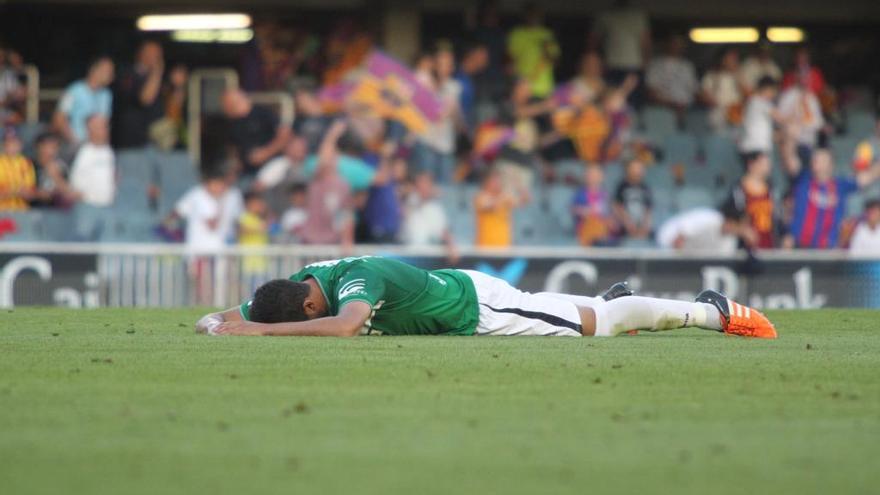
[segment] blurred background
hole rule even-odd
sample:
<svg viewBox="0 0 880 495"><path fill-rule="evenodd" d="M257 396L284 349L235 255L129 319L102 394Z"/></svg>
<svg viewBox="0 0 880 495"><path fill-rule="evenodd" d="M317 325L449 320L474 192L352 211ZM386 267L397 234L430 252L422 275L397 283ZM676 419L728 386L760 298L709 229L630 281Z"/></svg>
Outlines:
<svg viewBox="0 0 880 495"><path fill-rule="evenodd" d="M6 1L0 3L0 307L21 304L177 306L187 304L229 306L268 278L287 275L308 261L349 254L392 254L426 267L459 266L491 272L530 290L588 291L624 278L642 292L683 298L706 286L718 287L759 307L879 306L880 252L880 133L876 115L880 82L880 3L873 1L589 1L279 1Z"/></svg>

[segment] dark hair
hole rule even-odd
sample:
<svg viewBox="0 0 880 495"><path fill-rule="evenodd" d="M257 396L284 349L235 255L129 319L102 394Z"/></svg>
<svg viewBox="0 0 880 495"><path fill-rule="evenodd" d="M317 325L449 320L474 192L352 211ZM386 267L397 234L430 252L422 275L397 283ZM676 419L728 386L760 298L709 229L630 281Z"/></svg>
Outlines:
<svg viewBox="0 0 880 495"><path fill-rule="evenodd" d="M262 194L256 191L247 191L244 195L243 199L245 203L248 203L254 200L262 200L263 198Z"/></svg>
<svg viewBox="0 0 880 495"><path fill-rule="evenodd" d="M866 199L864 206L864 210L866 211L873 208L880 208L880 198L871 198L867 200Z"/></svg>
<svg viewBox="0 0 880 495"><path fill-rule="evenodd" d="M60 141L59 135L53 132L44 132L39 134L35 141L35 146L39 146L46 142L51 141L56 141L56 142Z"/></svg>
<svg viewBox="0 0 880 495"><path fill-rule="evenodd" d="M288 190L288 194L303 194L307 192L307 184L303 182L298 182L291 185Z"/></svg>
<svg viewBox="0 0 880 495"><path fill-rule="evenodd" d="M757 83L757 90L762 90L766 88L775 87L777 86L777 81L770 76L762 76Z"/></svg>
<svg viewBox="0 0 880 495"><path fill-rule="evenodd" d="M743 158L744 162L744 166L746 169L754 162L766 154L761 151L753 151L744 153Z"/></svg>
<svg viewBox="0 0 880 495"><path fill-rule="evenodd" d="M303 306L305 299L309 296L310 286L302 282L296 282L285 279L275 279L264 284L257 289L252 300L249 311L250 320L255 322L264 323L299 322L307 319Z"/></svg>

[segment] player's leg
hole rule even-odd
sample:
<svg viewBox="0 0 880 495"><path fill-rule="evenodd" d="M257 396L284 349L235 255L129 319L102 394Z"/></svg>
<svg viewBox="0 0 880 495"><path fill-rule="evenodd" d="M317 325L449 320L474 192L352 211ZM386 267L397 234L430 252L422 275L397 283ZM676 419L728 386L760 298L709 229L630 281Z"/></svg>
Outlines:
<svg viewBox="0 0 880 495"><path fill-rule="evenodd" d="M537 296L547 297L559 299L571 302L582 307L591 307L605 302L623 297L632 296L633 292L625 282L618 282L596 297L574 295L554 292L544 292L536 293Z"/></svg>
<svg viewBox="0 0 880 495"><path fill-rule="evenodd" d="M692 302L632 296L616 299L588 309L593 313L594 319L584 318L584 335L613 336L631 330L658 331L689 327L696 327L744 336L768 338L776 338L776 331L771 322L758 311L739 304L714 291L704 291Z"/></svg>

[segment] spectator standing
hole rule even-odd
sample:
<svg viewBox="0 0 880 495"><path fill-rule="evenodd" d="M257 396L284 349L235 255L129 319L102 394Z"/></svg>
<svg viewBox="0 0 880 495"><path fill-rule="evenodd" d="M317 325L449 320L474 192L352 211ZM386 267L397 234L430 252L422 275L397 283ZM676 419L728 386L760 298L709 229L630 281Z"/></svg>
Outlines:
<svg viewBox="0 0 880 495"><path fill-rule="evenodd" d="M785 74L782 80L782 88L785 90L795 86L802 86L806 88L815 95L821 95L826 89L826 84L824 74L820 68L812 64L810 52L805 46L801 46L796 51L792 68Z"/></svg>
<svg viewBox="0 0 880 495"><path fill-rule="evenodd" d="M790 238L785 243L802 248L825 249L838 247L838 238L848 199L853 192L874 182L880 177L880 166L875 166L869 169L857 171L855 178L843 177L835 177L832 156L828 149L816 149L809 165L798 160L785 160L792 183L792 191L794 203L793 219L789 228Z"/></svg>
<svg viewBox="0 0 880 495"><path fill-rule="evenodd" d="M400 170L405 178L406 161L396 154L396 145L388 141L382 148L380 156L372 160L376 165L377 170L376 179L367 191L367 197L361 215L361 231L358 236L358 241L368 243L391 244L398 242L398 236L402 221L402 210L398 188L398 175Z"/></svg>
<svg viewBox="0 0 880 495"><path fill-rule="evenodd" d="M761 249L771 249L777 246L776 240L779 232L771 189L769 181L772 165L769 156L760 152L753 152L746 157L746 171L742 178L734 185L728 197L721 208L721 212L728 221L739 223L743 234L741 238L747 247Z"/></svg>
<svg viewBox="0 0 880 495"><path fill-rule="evenodd" d="M67 179L68 171L68 165L59 157L60 149L60 141L57 135L52 133L44 133L37 137L35 145L36 150L34 163L36 174L37 193L32 202L32 206L52 207L57 206L64 207L68 206L76 199L76 195L71 188Z"/></svg>
<svg viewBox="0 0 880 495"><path fill-rule="evenodd" d="M589 165L585 171L583 187L578 190L573 198L571 207L575 220L576 233L579 243L586 246L607 244L611 242L616 227L611 214L610 198L603 187L604 171L597 165Z"/></svg>
<svg viewBox="0 0 880 495"><path fill-rule="evenodd" d="M811 155L818 142L820 130L824 127L824 120L819 100L816 95L810 88L809 80L803 76L798 84L789 87L782 92L778 106L778 110L784 124L784 140L794 143L799 160L808 165L811 161Z"/></svg>
<svg viewBox="0 0 880 495"><path fill-rule="evenodd" d="M305 244L341 244L344 250L349 250L354 243L354 221L353 206L354 202L350 186L338 173L337 166L339 154L335 144L347 128L343 122L337 120L328 130L320 149L316 162L316 168L308 187L306 203L307 219L301 230L301 237Z"/></svg>
<svg viewBox="0 0 880 495"><path fill-rule="evenodd" d="M742 105L745 92L745 85L740 78L739 63L739 54L736 49L728 48L723 53L717 68L711 70L705 74L701 82L703 102L710 108L709 117L709 123L716 131L720 131L731 125L739 125L742 121Z"/></svg>
<svg viewBox="0 0 880 495"><path fill-rule="evenodd" d="M679 35L673 35L667 41L664 54L654 58L647 67L646 76L646 85L651 100L656 103L673 109L681 117L688 108L692 105L699 86L694 65L683 56L686 47L684 38Z"/></svg>
<svg viewBox="0 0 880 495"><path fill-rule="evenodd" d="M254 106L247 94L238 89L230 89L224 93L222 101L223 111L229 122L229 135L239 160L243 167L242 173L247 176L252 176L262 167L282 152L289 142L292 132L290 127L281 123L277 115L265 108Z"/></svg>
<svg viewBox="0 0 880 495"><path fill-rule="evenodd" d="M107 118L111 118L113 97L108 86L113 82L115 69L112 60L108 57L101 57L94 60L90 65L85 78L72 83L67 87L59 101L58 106L52 119L54 130L64 138L65 142L75 148L87 140L88 136L86 121L93 115L102 115Z"/></svg>
<svg viewBox="0 0 880 495"><path fill-rule="evenodd" d="M757 152L769 156L773 149L773 138L774 122L782 121L774 102L777 92L777 83L768 76L759 81L754 93L748 98L743 118L743 133L739 145L740 150L744 155Z"/></svg>
<svg viewBox="0 0 880 495"><path fill-rule="evenodd" d="M496 170L490 170L485 177L474 199L476 219L476 234L475 245L479 247L508 247L512 245L513 237L513 210L524 203L523 191L509 191L502 187L501 177Z"/></svg>
<svg viewBox="0 0 880 495"><path fill-rule="evenodd" d="M22 83L23 77L23 59L16 51L0 46L0 126L15 125L20 124L24 119L24 106L26 99L26 89Z"/></svg>
<svg viewBox="0 0 880 495"><path fill-rule="evenodd" d="M508 54L512 61L516 77L528 81L532 96L539 98L549 97L555 87L553 71L556 62L560 54L560 49L553 32L544 25L543 13L537 3L528 3L524 10L523 24L514 28L508 36L507 45Z"/></svg>
<svg viewBox="0 0 880 495"><path fill-rule="evenodd" d="M613 214L615 221L621 228L622 235L630 239L650 239L652 231L652 210L653 200L650 188L644 183L645 167L639 159L633 159L626 163L625 176L616 189L613 206Z"/></svg>
<svg viewBox="0 0 880 495"><path fill-rule="evenodd" d="M149 132L150 140L163 150L168 151L186 142L187 137L185 119L185 112L186 88L189 77L189 72L186 66L181 64L175 64L169 72L167 80L163 86L160 97L163 108L163 116L151 125Z"/></svg>
<svg viewBox="0 0 880 495"><path fill-rule="evenodd" d="M97 114L88 118L87 123L88 140L79 147L72 165L70 175L70 186L79 202L76 211L76 232L79 239L89 241L98 240L111 212L110 208L114 202L116 191L115 155L109 144L109 122L105 116Z"/></svg>
<svg viewBox="0 0 880 495"><path fill-rule="evenodd" d="M471 132L477 127L477 97L476 78L487 68L489 59L488 51L485 45L473 44L466 46L462 53L460 68L455 74L455 79L460 87L459 106L466 131Z"/></svg>
<svg viewBox="0 0 880 495"><path fill-rule="evenodd" d="M861 256L880 257L880 199L872 199L865 204L863 217L858 223L851 238L849 250L851 254Z"/></svg>
<svg viewBox="0 0 880 495"><path fill-rule="evenodd" d="M603 74L603 67L601 58L598 53L590 51L584 54L581 59L579 73L571 82L571 91L577 93L578 100L584 104L591 104L596 102L604 91L606 87L606 83Z"/></svg>
<svg viewBox="0 0 880 495"><path fill-rule="evenodd" d="M741 82L745 85L746 94L751 94L757 90L758 84L763 78L769 78L780 83L782 79L782 71L772 56L772 48L769 43L763 42L758 45L754 54L746 58L740 67L739 72Z"/></svg>
<svg viewBox="0 0 880 495"><path fill-rule="evenodd" d="M506 91L505 64L507 56L506 49L506 34L501 25L501 20L496 0L485 0L479 3L477 11L476 27L471 34L471 38L478 44L486 47L488 56L488 63L486 69L477 75L477 99L481 101L495 101L503 99Z"/></svg>
<svg viewBox="0 0 880 495"><path fill-rule="evenodd" d="M418 171L431 171L441 183L448 183L452 181L455 162L455 146L456 124L461 121L459 102L461 91L461 85L453 77L455 66L454 54L449 46L441 46L434 55L434 84L435 90L443 105L441 120L430 125L428 129L420 136L414 151L413 163Z"/></svg>
<svg viewBox="0 0 880 495"><path fill-rule="evenodd" d="M635 74L641 83L644 78L645 65L650 55L651 49L651 35L649 18L643 10L632 7L628 0L616 0L612 9L599 14L594 25L591 40L591 46L601 46L608 69L608 81L614 85L621 85L628 76ZM634 105L640 105L640 91L636 91Z"/></svg>
<svg viewBox="0 0 880 495"><path fill-rule="evenodd" d="M149 142L149 129L153 123L162 118L164 111L160 95L164 73L164 59L162 46L157 41L145 41L140 46L136 55L134 66L122 74L116 81L113 99L113 139L114 147L123 149L145 147Z"/></svg>
<svg viewBox="0 0 880 495"><path fill-rule="evenodd" d="M22 142L13 127L8 127L3 131L2 152L0 156L0 211L6 211L25 210L29 208L29 201L33 198L36 188L36 177L33 165L22 153Z"/></svg>

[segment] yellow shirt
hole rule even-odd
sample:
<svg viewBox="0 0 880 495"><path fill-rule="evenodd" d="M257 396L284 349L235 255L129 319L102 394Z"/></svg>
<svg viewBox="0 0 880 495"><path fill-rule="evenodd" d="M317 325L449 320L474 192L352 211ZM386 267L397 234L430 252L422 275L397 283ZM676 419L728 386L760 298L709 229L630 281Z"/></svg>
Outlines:
<svg viewBox="0 0 880 495"><path fill-rule="evenodd" d="M479 208L481 193L475 199L476 209L476 245L482 247L506 247L512 245L512 215L513 203L508 199L496 200L496 204L492 208L486 209Z"/></svg>
<svg viewBox="0 0 880 495"><path fill-rule="evenodd" d="M4 196L10 193L17 193L28 190L33 190L36 185L36 180L34 167L28 159L21 155L9 156L11 155L0 155L0 196ZM28 202L19 197L10 197L5 199L0 199L0 210L25 210L29 208Z"/></svg>
<svg viewBox="0 0 880 495"><path fill-rule="evenodd" d="M267 225L265 220L258 215L245 211L239 218L239 225L240 231L239 240L239 244L243 246L265 246L269 244L269 238ZM267 260L264 256L256 255L248 255L243 258L242 267L244 272L249 274L260 273L264 272L268 266Z"/></svg>
<svg viewBox="0 0 880 495"><path fill-rule="evenodd" d="M560 50L552 31L542 26L522 26L513 29L508 38L508 53L513 61L517 76L528 81L532 91L532 95L538 97L545 97L550 95L554 89L553 66L555 57L559 55Z"/></svg>

